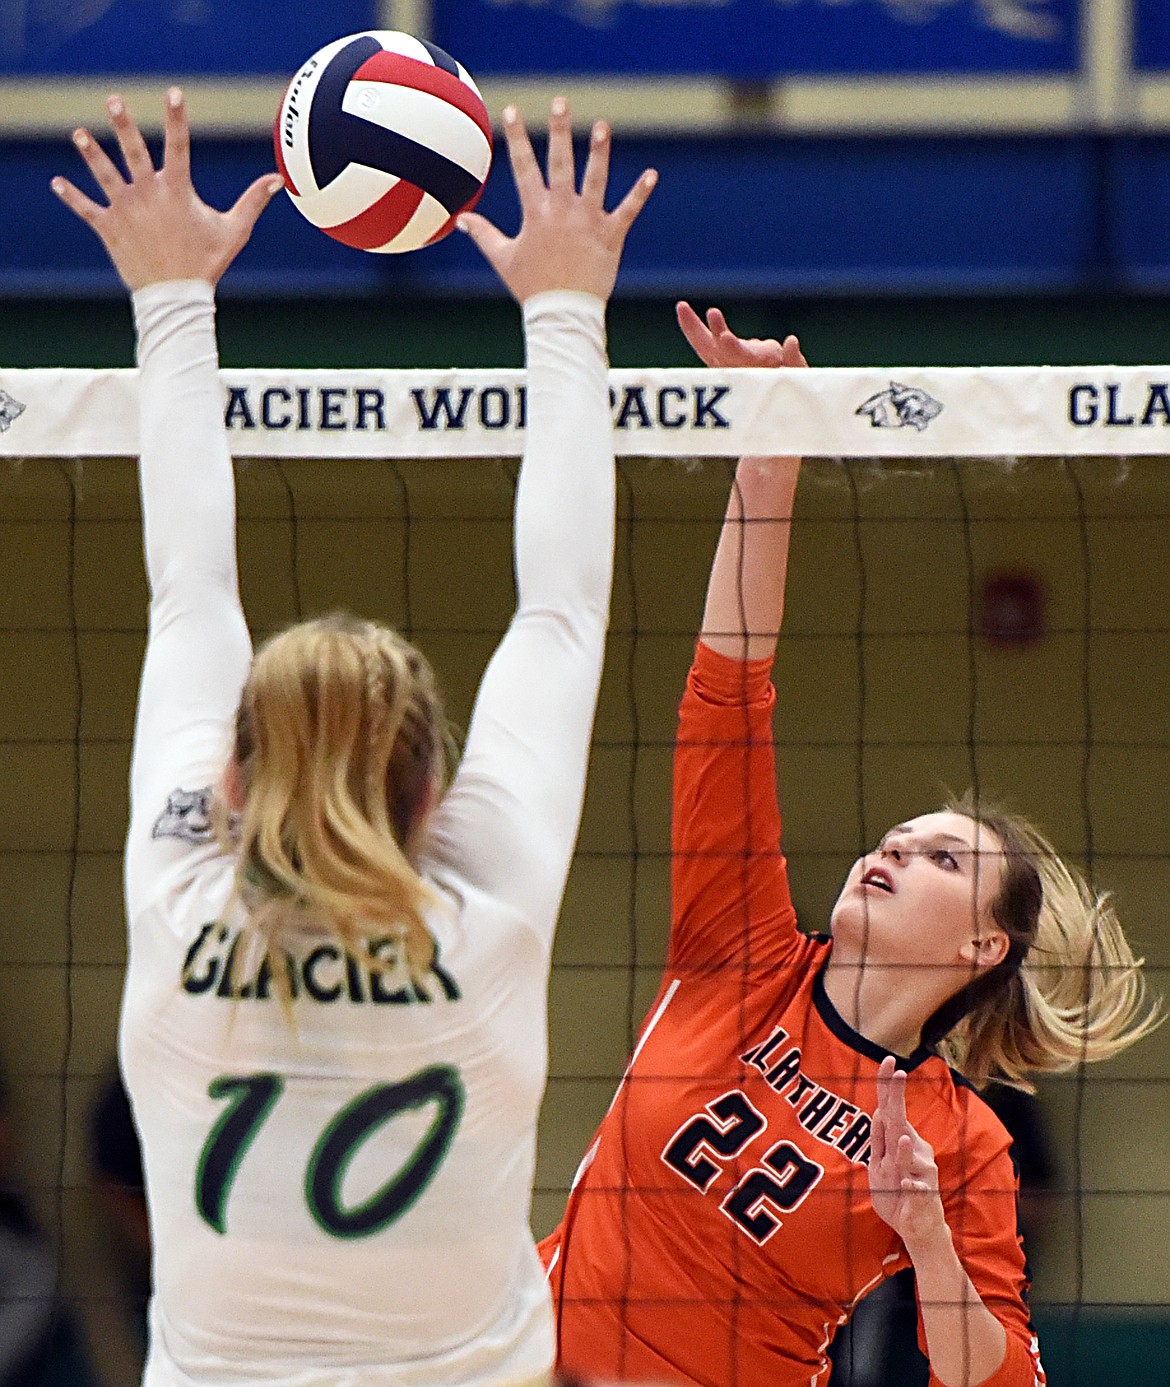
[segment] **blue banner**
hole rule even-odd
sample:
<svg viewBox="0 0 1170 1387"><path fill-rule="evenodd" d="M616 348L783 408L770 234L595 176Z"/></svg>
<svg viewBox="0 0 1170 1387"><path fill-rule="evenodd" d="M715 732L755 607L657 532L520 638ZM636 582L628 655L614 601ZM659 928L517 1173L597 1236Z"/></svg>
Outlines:
<svg viewBox="0 0 1170 1387"><path fill-rule="evenodd" d="M329 0L325 3L283 0L0 0L0 74L12 76L185 76L196 74L222 77L292 75L301 62L326 43L352 32L379 26L376 0Z"/></svg>
<svg viewBox="0 0 1170 1387"><path fill-rule="evenodd" d="M480 75L708 75L751 80L786 75L996 74L1025 76L1075 72L1080 65L1079 0L676 0L432 0L431 37ZM290 75L304 58L335 37L379 25L380 5L370 0L68 0L0 0L0 74L37 76L168 75ZM1148 66L1170 66L1170 9L1164 0L1139 0L1139 50Z"/></svg>
<svg viewBox="0 0 1170 1387"><path fill-rule="evenodd" d="M1135 66L1140 70L1155 71L1170 71L1170 7L1165 0L1136 0L1134 47Z"/></svg>
<svg viewBox="0 0 1170 1387"><path fill-rule="evenodd" d="M706 75L748 80L782 76L953 74L1038 76L1075 72L1080 66L1080 0L675 0L433 0L431 36L476 75L607 74L626 76ZM1166 0L1148 0L1152 8L1161 8Z"/></svg>

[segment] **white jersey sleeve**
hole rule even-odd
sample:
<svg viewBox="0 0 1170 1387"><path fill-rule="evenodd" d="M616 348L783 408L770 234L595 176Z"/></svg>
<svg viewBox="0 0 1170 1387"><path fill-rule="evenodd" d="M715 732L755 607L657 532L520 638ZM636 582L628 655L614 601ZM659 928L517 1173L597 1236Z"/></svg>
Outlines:
<svg viewBox="0 0 1170 1387"><path fill-rule="evenodd" d="M431 851L436 859L517 911L549 949L581 817L588 755L608 621L614 540L615 478L607 388L603 301L587 294L559 291L536 295L525 304L527 363L527 442L517 490L515 528L518 608L482 679L460 768L433 821Z"/></svg>
<svg viewBox="0 0 1170 1387"><path fill-rule="evenodd" d="M234 476L224 428L211 285L199 280L150 285L134 294L140 373L140 485L150 603L147 646L140 687L131 772L131 811L125 866L128 913L134 919L195 852L217 852L208 820L209 794L229 755L236 709L253 653L237 589Z"/></svg>

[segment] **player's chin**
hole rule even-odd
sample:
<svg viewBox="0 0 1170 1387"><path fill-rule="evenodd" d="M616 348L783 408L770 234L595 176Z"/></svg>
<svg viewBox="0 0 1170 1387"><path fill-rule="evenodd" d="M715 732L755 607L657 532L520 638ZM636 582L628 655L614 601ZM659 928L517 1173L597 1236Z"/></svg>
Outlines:
<svg viewBox="0 0 1170 1387"><path fill-rule="evenodd" d="M836 903L830 916L829 929L835 943L842 946L872 942L883 898L872 895L859 885L857 889L846 888Z"/></svg>
<svg viewBox="0 0 1170 1387"><path fill-rule="evenodd" d="M847 939L854 935L860 938L869 924L869 898L860 884L855 888L852 884L842 891L829 917L829 933L836 939Z"/></svg>

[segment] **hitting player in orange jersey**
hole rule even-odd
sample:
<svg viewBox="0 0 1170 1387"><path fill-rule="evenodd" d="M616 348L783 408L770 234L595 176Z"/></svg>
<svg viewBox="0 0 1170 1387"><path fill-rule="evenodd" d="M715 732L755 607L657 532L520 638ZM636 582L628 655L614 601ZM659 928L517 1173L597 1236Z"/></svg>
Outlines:
<svg viewBox="0 0 1170 1387"><path fill-rule="evenodd" d="M541 1247L558 1309L560 1365L567 1373L710 1387L813 1387L828 1380L827 1346L859 1300L897 1270L913 1265L932 1387L1038 1387L1046 1381L1026 1305L1028 1275L1017 1227L1015 1175L1008 1134L973 1086L995 1076L1027 1087L1026 1076L1112 1055L1156 1024L1139 968L1111 911L1024 821L963 802L898 824L852 867L831 917L831 936L799 932L782 857L773 750L771 667L780 626L797 459L747 457L740 462L710 581L701 637L682 701L674 769L672 933L664 977L619 1090L580 1168L561 1226ZM682 330L708 365L805 365L797 342L741 341L714 309L705 321L680 304Z"/></svg>

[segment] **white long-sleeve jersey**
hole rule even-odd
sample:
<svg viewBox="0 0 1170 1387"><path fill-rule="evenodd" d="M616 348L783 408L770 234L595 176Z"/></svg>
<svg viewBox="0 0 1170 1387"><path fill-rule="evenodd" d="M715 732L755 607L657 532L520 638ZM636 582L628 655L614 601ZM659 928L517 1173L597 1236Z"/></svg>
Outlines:
<svg viewBox="0 0 1170 1387"><path fill-rule="evenodd" d="M210 789L223 769L252 652L236 584L234 479L224 431L210 285L185 282L151 286L135 295L141 374L141 480L151 615L134 742L126 879L130 950L120 1029L121 1058L142 1140L155 1255L147 1387L435 1387L520 1381L549 1369L555 1350L550 1302L528 1226L537 1116L547 1074L546 989L552 938L579 822L608 612L613 546L614 486L601 301L582 294L543 294L527 303L528 435L515 515L518 609L483 678L457 777L435 814L419 868L440 897L428 919L439 953L427 985L347 959L323 933L288 949L291 1019L267 968L247 963L235 946L243 918L233 898L234 860L213 841L207 818Z"/></svg>

